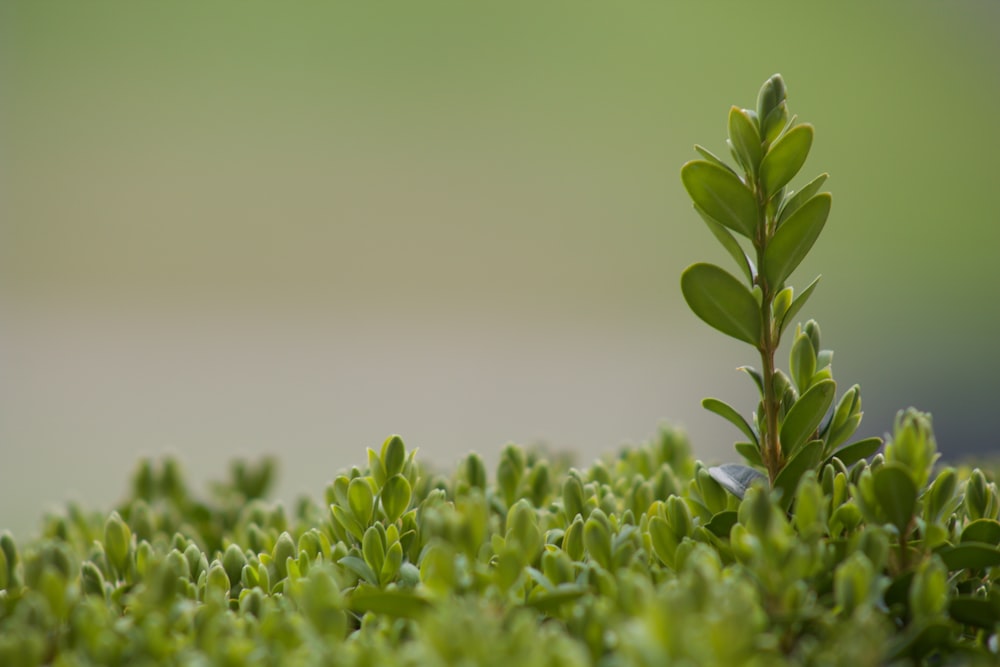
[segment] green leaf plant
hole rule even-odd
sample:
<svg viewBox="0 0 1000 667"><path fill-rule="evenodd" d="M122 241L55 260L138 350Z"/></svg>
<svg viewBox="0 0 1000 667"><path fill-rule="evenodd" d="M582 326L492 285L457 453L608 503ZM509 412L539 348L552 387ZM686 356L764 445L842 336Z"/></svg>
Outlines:
<svg viewBox="0 0 1000 667"><path fill-rule="evenodd" d="M761 399L749 422L735 408L715 398L705 398L702 406L732 423L747 438L735 447L754 469L739 471L734 463L710 472L726 488L741 498L750 484L762 476L754 473L759 467L789 503L801 476L837 456L847 465L874 454L883 442L875 437L848 444L862 418L860 388L855 384L836 401L836 386L831 371L832 351L821 349L819 325L813 320L797 325L792 335L788 374L776 367L776 354L786 332L816 288L818 277L797 295L787 280L809 253L824 227L831 209L832 195L821 191L828 174L818 175L795 192L788 186L801 171L813 142L814 128L789 115L784 81L778 73L767 80L759 91L755 110L732 106L728 120L728 144L734 165L729 164L702 146L694 146L702 158L685 163L680 177L699 215L736 265L740 278L713 263L694 263L681 274L681 291L692 311L708 325L755 348L760 360L760 370L747 366L742 368L754 381Z"/></svg>

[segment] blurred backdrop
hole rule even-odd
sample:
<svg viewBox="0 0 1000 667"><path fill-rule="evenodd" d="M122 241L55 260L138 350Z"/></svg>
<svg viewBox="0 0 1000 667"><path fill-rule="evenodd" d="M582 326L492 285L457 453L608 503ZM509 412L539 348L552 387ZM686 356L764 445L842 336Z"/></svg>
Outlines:
<svg viewBox="0 0 1000 667"><path fill-rule="evenodd" d="M74 498L105 508L122 495L137 457L176 452L196 484L223 475L232 457L275 453L282 465L279 498L320 493L339 468L365 462L365 451L396 431L428 461L445 468L474 448L490 462L508 441L574 451L580 464L652 435L662 422L686 429L700 458L733 461L736 431L698 405L702 396L717 395L751 412L755 390L734 367L754 361L748 347L706 328L682 304L678 275L689 262L727 260L688 203L677 173L697 141L722 154L729 105L753 106L758 86L774 71L785 75L792 111L817 127L817 138L803 178L828 170L835 208L813 254L791 279L800 288L820 272L824 279L802 316L818 319L842 389L861 383L866 414L861 435L884 434L896 410L911 404L933 413L940 447L949 458L1000 450L996 424L1000 288L997 156L1000 152L1000 4L990 0L945 3L620 3L76 2L2 0L0 17L0 527L29 535L44 509Z"/></svg>

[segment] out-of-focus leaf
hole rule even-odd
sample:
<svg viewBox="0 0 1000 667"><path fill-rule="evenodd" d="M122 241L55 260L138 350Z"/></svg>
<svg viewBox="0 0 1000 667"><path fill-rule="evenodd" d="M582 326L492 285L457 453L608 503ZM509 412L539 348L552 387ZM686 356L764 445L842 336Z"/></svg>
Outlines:
<svg viewBox="0 0 1000 667"><path fill-rule="evenodd" d="M961 536L961 543L972 542L976 542L993 545L1000 545L1000 524L996 520L983 518L973 521L963 529Z"/></svg>
<svg viewBox="0 0 1000 667"><path fill-rule="evenodd" d="M357 613L373 612L396 618L419 619L431 606L430 601L410 589L395 589L383 590L368 586L358 586L350 596L348 603L351 610Z"/></svg>
<svg viewBox="0 0 1000 667"><path fill-rule="evenodd" d="M881 437L870 437L848 445L835 452L830 458L836 457L846 466L850 466L862 459L870 457L876 453L883 443Z"/></svg>
<svg viewBox="0 0 1000 667"><path fill-rule="evenodd" d="M689 267L683 272L681 280L682 293L693 312L709 325L726 334L755 346L759 344L761 333L761 322L760 311L756 302L750 291L733 276L715 265L704 263L698 263Z"/></svg>
<svg viewBox="0 0 1000 667"><path fill-rule="evenodd" d="M802 446L785 464L774 480L774 488L781 490L780 504L785 510L791 505L798 484L803 475L808 471L816 468L820 460L822 452L822 442L818 440L813 440Z"/></svg>
<svg viewBox="0 0 1000 667"><path fill-rule="evenodd" d="M897 528L901 535L905 534L912 518L915 509L918 493L917 487L907 469L895 463L885 463L874 472L874 492L879 505L892 524Z"/></svg>
<svg viewBox="0 0 1000 667"><path fill-rule="evenodd" d="M943 548L937 552L950 571L965 569L983 569L1000 565L1000 549L992 545L972 542L966 542L955 546Z"/></svg>
<svg viewBox="0 0 1000 667"><path fill-rule="evenodd" d="M760 454L759 445L748 442L737 442L733 444L737 452L753 465L759 466L763 466L763 461Z"/></svg>
<svg viewBox="0 0 1000 667"><path fill-rule="evenodd" d="M997 600L993 600L968 596L960 596L949 600L949 615L956 621L963 624L986 629L993 630L1000 621L1000 605Z"/></svg>

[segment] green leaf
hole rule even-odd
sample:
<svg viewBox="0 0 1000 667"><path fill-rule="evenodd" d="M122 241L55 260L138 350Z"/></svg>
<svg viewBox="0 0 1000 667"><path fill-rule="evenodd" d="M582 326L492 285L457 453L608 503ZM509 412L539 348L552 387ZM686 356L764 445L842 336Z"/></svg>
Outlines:
<svg viewBox="0 0 1000 667"><path fill-rule="evenodd" d="M715 265L704 263L696 263L687 268L683 273L681 279L681 288L686 301L694 313L709 325L726 334L755 346L759 345L761 333L761 316L757 303L750 291L733 276Z"/></svg>
<svg viewBox="0 0 1000 667"><path fill-rule="evenodd" d="M381 492L381 500L383 509L389 522L394 522L406 512L411 499L411 487L407 479L402 474L395 474L386 480Z"/></svg>
<svg viewBox="0 0 1000 667"><path fill-rule="evenodd" d="M808 201L778 229L766 250L762 270L772 288L782 285L786 279L802 261L814 244L827 220L832 202L830 193L821 193Z"/></svg>
<svg viewBox="0 0 1000 667"><path fill-rule="evenodd" d="M722 417L734 425L740 430L754 443L758 443L758 437L750 425L734 408L722 401L714 398L706 398L702 400L702 406L706 409Z"/></svg>
<svg viewBox="0 0 1000 667"><path fill-rule="evenodd" d="M1000 549L991 545L972 542L966 542L955 546L942 548L938 553L950 572L964 569L983 569L1000 565Z"/></svg>
<svg viewBox="0 0 1000 667"><path fill-rule="evenodd" d="M354 556L345 556L337 562L342 566L350 571L362 579L373 585L378 585L378 577L370 565L361 558Z"/></svg>
<svg viewBox="0 0 1000 667"><path fill-rule="evenodd" d="M790 456L795 456L797 451L814 433L833 402L837 385L833 380L823 380L813 385L810 389L800 396L788 412L780 428L780 440L782 448Z"/></svg>
<svg viewBox="0 0 1000 667"><path fill-rule="evenodd" d="M723 160L707 149L697 144L694 147L697 152L705 158L705 160L725 169L738 177L738 176L735 170Z"/></svg>
<svg viewBox="0 0 1000 667"><path fill-rule="evenodd" d="M1000 621L1000 607L997 600L986 599L968 596L960 596L949 600L949 615L956 621L962 624L992 630Z"/></svg>
<svg viewBox="0 0 1000 667"><path fill-rule="evenodd" d="M795 297L781 321L778 332L779 336L802 308L815 289L821 277L817 277L807 286L799 296Z"/></svg>
<svg viewBox="0 0 1000 667"><path fill-rule="evenodd" d="M710 521L705 526L709 531L718 537L728 539L730 535L731 528L738 522L738 512L734 510L725 510L714 515Z"/></svg>
<svg viewBox="0 0 1000 667"><path fill-rule="evenodd" d="M996 520L983 518L974 521L969 524L963 529L960 540L962 543L975 542L993 545L1000 545L1000 524Z"/></svg>
<svg viewBox="0 0 1000 667"><path fill-rule="evenodd" d="M767 117L761 120L761 133L763 141L769 144L776 140L787 125L789 116L786 103L782 102L768 113Z"/></svg>
<svg viewBox="0 0 1000 667"><path fill-rule="evenodd" d="M734 106L730 109L729 120L729 136L731 144L743 163L751 174L756 174L763 155L761 140L757 127L746 111Z"/></svg>
<svg viewBox="0 0 1000 667"><path fill-rule="evenodd" d="M817 364L816 352L809 337L804 334L798 334L795 339L792 346L789 369L799 393L805 392L809 389Z"/></svg>
<svg viewBox="0 0 1000 667"><path fill-rule="evenodd" d="M745 373L753 380L762 396L763 396L764 392L763 379L759 371L752 367L748 366L742 366L735 369Z"/></svg>
<svg viewBox="0 0 1000 667"><path fill-rule="evenodd" d="M757 114L759 119L766 119L772 111L785 101L786 97L786 87L781 75L776 73L770 77L762 86L758 94L757 105Z"/></svg>
<svg viewBox="0 0 1000 667"><path fill-rule="evenodd" d="M748 283L753 283L755 274L755 268L753 263L743 250L739 243L732 234L722 225L716 221L695 204L695 209L712 232L734 260L747 278Z"/></svg>
<svg viewBox="0 0 1000 667"><path fill-rule="evenodd" d="M348 489L348 501L351 512L355 518L362 527L367 527L371 521L373 510L374 496L370 484L363 478L359 477L351 480Z"/></svg>
<svg viewBox="0 0 1000 667"><path fill-rule="evenodd" d="M562 583L549 590L542 588L536 588L528 597L525 604L542 612L551 614L556 612L564 605L577 600L588 593L588 589L581 585L569 583Z"/></svg>
<svg viewBox="0 0 1000 667"><path fill-rule="evenodd" d="M681 170L682 181L693 201L708 215L721 224L749 238L753 238L758 224L759 212L754 195L736 175L712 162L697 160L686 163Z"/></svg>
<svg viewBox="0 0 1000 667"><path fill-rule="evenodd" d="M792 503L799 481L806 472L816 468L822 455L822 440L812 440L800 448L785 464L774 480L774 488L781 490L781 497L779 503L783 509L788 509Z"/></svg>
<svg viewBox="0 0 1000 667"><path fill-rule="evenodd" d="M813 136L813 127L807 123L793 128L781 137L772 145L764 156L761 162L759 179L768 200L784 186L799 172L805 161L811 147Z"/></svg>
<svg viewBox="0 0 1000 667"><path fill-rule="evenodd" d="M788 197L784 200L778 213L777 224L780 227L783 222L794 213L805 203L818 193L820 189L829 176L826 172L816 177L797 192Z"/></svg>
<svg viewBox="0 0 1000 667"><path fill-rule="evenodd" d="M371 612L397 618L419 619L431 606L429 601L417 593L408 589L395 589L383 590L368 586L358 586L351 595L348 604L351 610L360 614Z"/></svg>
<svg viewBox="0 0 1000 667"><path fill-rule="evenodd" d="M893 463L885 463L874 472L874 492L879 505L889 520L898 530L901 535L906 534L916 506L918 490L908 470L900 465Z"/></svg>
<svg viewBox="0 0 1000 667"><path fill-rule="evenodd" d="M381 459L387 478L402 472L406 456L405 446L399 435L393 435L386 439L383 444L381 451Z"/></svg>
<svg viewBox="0 0 1000 667"><path fill-rule="evenodd" d="M763 461L760 454L759 446L749 442L739 442L734 443L734 447L738 453L752 465L763 466Z"/></svg>
<svg viewBox="0 0 1000 667"><path fill-rule="evenodd" d="M747 490L755 483L766 480L766 476L754 468L738 464L725 464L708 468L709 475L721 486L734 496L741 499L745 496Z"/></svg>
<svg viewBox="0 0 1000 667"><path fill-rule="evenodd" d="M846 446L837 451L823 463L825 464L834 457L838 458L844 465L848 467L862 459L868 458L876 453L883 443L881 437L871 437L856 442Z"/></svg>

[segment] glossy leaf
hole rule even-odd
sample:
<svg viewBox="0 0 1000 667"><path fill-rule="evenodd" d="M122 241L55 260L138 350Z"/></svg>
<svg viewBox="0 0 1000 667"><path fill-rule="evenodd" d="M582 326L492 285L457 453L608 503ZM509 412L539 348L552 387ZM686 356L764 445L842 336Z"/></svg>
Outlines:
<svg viewBox="0 0 1000 667"><path fill-rule="evenodd" d="M712 162L698 160L686 163L681 170L682 181L692 200L708 215L721 224L749 238L753 238L758 223L759 213L754 195L736 175Z"/></svg>
<svg viewBox="0 0 1000 667"><path fill-rule="evenodd" d="M729 139L734 149L747 169L752 174L756 174L763 154L760 135L757 128L746 111L734 106L730 109L729 120Z"/></svg>
<svg viewBox="0 0 1000 667"><path fill-rule="evenodd" d="M822 193L809 200L778 229L766 250L762 270L770 285L775 288L783 284L786 278L795 270L811 249L823 228L830 211L832 197L827 193Z"/></svg>
<svg viewBox="0 0 1000 667"><path fill-rule="evenodd" d="M916 506L918 490L909 472L903 467L897 464L887 463L877 469L874 473L874 493L880 507L888 519L897 529L901 535L906 534Z"/></svg>
<svg viewBox="0 0 1000 667"><path fill-rule="evenodd" d="M754 468L738 464L725 464L708 468L708 473L719 485L741 500L752 485L766 480L766 476Z"/></svg>
<svg viewBox="0 0 1000 667"><path fill-rule="evenodd" d="M829 176L826 172L818 176L801 188L801 189L785 199L778 213L777 221L778 227L804 204L811 199L817 194Z"/></svg>
<svg viewBox="0 0 1000 667"><path fill-rule="evenodd" d="M808 124L803 124L791 129L771 145L761 162L759 179L768 199L769 199L791 180L799 172L807 157L813 140L813 127Z"/></svg>
<svg viewBox="0 0 1000 667"><path fill-rule="evenodd" d="M702 406L706 409L720 416L730 422L746 435L754 444L758 443L757 435L747 421L732 407L723 401L713 398L706 398L702 400Z"/></svg>
<svg viewBox="0 0 1000 667"><path fill-rule="evenodd" d="M805 473L816 468L819 464L822 453L822 442L818 440L813 440L802 446L786 463L774 480L774 488L781 491L780 505L786 510L791 504L800 480Z"/></svg>
<svg viewBox="0 0 1000 667"><path fill-rule="evenodd" d="M704 263L698 263L689 267L683 272L681 280L682 293L692 311L708 324L725 334L756 346L759 342L761 334L761 324L760 311L756 302L750 291L733 276L715 265Z"/></svg>
<svg viewBox="0 0 1000 667"><path fill-rule="evenodd" d="M835 452L830 458L836 457L846 466L850 466L859 461L874 455L882 445L884 441L879 437L871 437L856 442L846 446Z"/></svg>
<svg viewBox="0 0 1000 667"><path fill-rule="evenodd" d="M798 449L814 434L833 402L837 384L832 380L819 381L798 398L786 415L780 429L780 440L783 450L790 456L794 456Z"/></svg>
<svg viewBox="0 0 1000 667"><path fill-rule="evenodd" d="M785 101L786 97L786 86L780 74L774 74L764 83L758 93L757 104L757 114L759 119L766 119L772 111Z"/></svg>
<svg viewBox="0 0 1000 667"><path fill-rule="evenodd" d="M756 273L754 265L731 232L704 212L699 206L695 205L695 209L709 228L712 233L733 259L740 268L747 280L748 284L753 282Z"/></svg>

